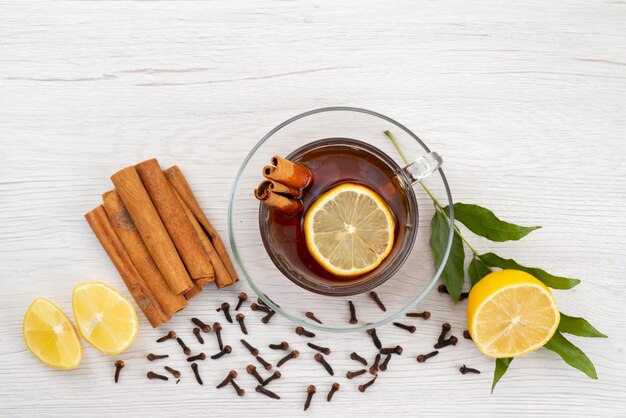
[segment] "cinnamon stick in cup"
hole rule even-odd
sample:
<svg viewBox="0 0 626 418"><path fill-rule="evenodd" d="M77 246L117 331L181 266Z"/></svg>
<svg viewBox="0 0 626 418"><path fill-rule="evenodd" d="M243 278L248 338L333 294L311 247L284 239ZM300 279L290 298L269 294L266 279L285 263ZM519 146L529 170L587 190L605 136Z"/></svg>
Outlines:
<svg viewBox="0 0 626 418"><path fill-rule="evenodd" d="M292 214L299 212L302 208L302 203L298 200L276 193L270 187L271 183L269 184L265 181L263 181L254 192L255 197L264 204L275 208L283 213Z"/></svg>
<svg viewBox="0 0 626 418"><path fill-rule="evenodd" d="M193 284L161 219L141 181L135 167L131 166L123 169L114 174L111 178L116 190L127 209L149 252L171 290L178 295L191 288Z"/></svg>
<svg viewBox="0 0 626 418"><path fill-rule="evenodd" d="M173 189L164 174L156 159L150 159L136 165L135 167L144 186L176 248L189 274L194 280L203 282L214 280L214 270L209 258L177 198Z"/></svg>
<svg viewBox="0 0 626 418"><path fill-rule="evenodd" d="M173 166L165 170L165 175L173 187L192 212L207 234L208 237L228 273L231 283L238 281L239 278L221 238L202 210L187 180L178 166Z"/></svg>
<svg viewBox="0 0 626 418"><path fill-rule="evenodd" d="M84 216L104 249L107 253L126 285L129 291L151 325L155 328L172 317L165 313L159 304L151 291L134 265L128 254L126 249L119 238L116 234L103 206L101 205L86 214Z"/></svg>
<svg viewBox="0 0 626 418"><path fill-rule="evenodd" d="M131 260L158 302L161 307L166 314L172 315L187 306L187 299L182 295L178 295L171 290L155 263L122 201L118 194L114 189L103 194L104 208L117 235L126 249Z"/></svg>
<svg viewBox="0 0 626 418"><path fill-rule="evenodd" d="M290 196L294 198L299 198L301 195L301 191L298 189L290 187L284 184L279 183L273 180L265 180L259 184L258 189L260 194L271 191L282 195L286 195Z"/></svg>
<svg viewBox="0 0 626 418"><path fill-rule="evenodd" d="M293 188L301 189L307 186L311 180L313 175L310 169L303 165L291 161L277 155L272 157L270 166L265 166L263 170L263 174L266 178Z"/></svg>

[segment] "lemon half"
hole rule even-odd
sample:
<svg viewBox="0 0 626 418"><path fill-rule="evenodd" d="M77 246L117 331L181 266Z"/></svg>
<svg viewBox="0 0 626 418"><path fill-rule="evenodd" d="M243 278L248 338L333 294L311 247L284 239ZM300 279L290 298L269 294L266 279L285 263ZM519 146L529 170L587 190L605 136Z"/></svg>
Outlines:
<svg viewBox="0 0 626 418"><path fill-rule="evenodd" d="M318 198L308 210L304 220L304 230L307 248L315 260L328 272L341 277L351 277L363 274L373 270L385 259L393 247L395 222L392 213L379 195L365 186L351 183L346 183L331 189Z"/></svg>

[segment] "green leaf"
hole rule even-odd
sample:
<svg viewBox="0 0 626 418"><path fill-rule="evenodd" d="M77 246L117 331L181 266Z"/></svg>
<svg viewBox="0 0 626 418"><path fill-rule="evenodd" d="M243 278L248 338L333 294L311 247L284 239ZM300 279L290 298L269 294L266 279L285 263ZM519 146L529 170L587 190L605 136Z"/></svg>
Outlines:
<svg viewBox="0 0 626 418"><path fill-rule="evenodd" d="M491 267L498 267L504 269L515 269L527 272L541 281L547 286L556 289L571 289L580 283L579 279L561 277L552 275L541 269L537 268L523 266L511 259L504 259L494 253L487 253L479 256L484 263Z"/></svg>
<svg viewBox="0 0 626 418"><path fill-rule="evenodd" d="M590 359L584 354L585 353L569 341L558 331L554 335L544 346L546 348L556 353L569 365L583 372L589 377L593 379L597 379L597 374L594 366Z"/></svg>
<svg viewBox="0 0 626 418"><path fill-rule="evenodd" d="M526 227L506 222L498 218L493 212L488 209L474 204L454 203L454 215L455 219L462 223L471 231L475 234L486 238L492 241L501 242L513 240L518 240L524 237L534 230L541 228L541 226Z"/></svg>
<svg viewBox="0 0 626 418"><path fill-rule="evenodd" d="M583 318L579 317L573 317L560 313L560 322L557 330L562 333L566 333L579 336L593 338L607 338L607 336L599 331Z"/></svg>
<svg viewBox="0 0 626 418"><path fill-rule="evenodd" d="M464 263L465 255L462 240L455 230L450 254L442 274L444 278L450 296L454 302L458 302L461 294L464 282ZM433 251L436 266L440 264L444 256L447 244L450 227L446 216L437 210L431 221L431 230L430 245Z"/></svg>
<svg viewBox="0 0 626 418"><path fill-rule="evenodd" d="M497 358L495 362L494 376L492 385L491 390L492 394L495 388L495 387L500 380L506 372L513 358Z"/></svg>
<svg viewBox="0 0 626 418"><path fill-rule="evenodd" d="M485 276L493 271L478 257L474 257L470 263L468 267L468 272L471 282L472 287Z"/></svg>

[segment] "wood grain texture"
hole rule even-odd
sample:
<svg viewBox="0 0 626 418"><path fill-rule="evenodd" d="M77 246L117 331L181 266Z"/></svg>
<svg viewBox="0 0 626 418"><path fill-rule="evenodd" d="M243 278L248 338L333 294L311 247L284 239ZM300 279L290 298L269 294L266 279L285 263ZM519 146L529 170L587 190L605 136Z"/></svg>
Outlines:
<svg viewBox="0 0 626 418"><path fill-rule="evenodd" d="M0 292L2 299L0 321L0 416L202 416L301 416L307 384L316 383L319 392L306 415L385 416L624 416L626 383L626 310L623 272L626 243L626 163L626 3L622 1L514 2L481 1L395 2L371 0L357 4L342 2L1 2L0 9ZM197 386L182 355L167 363L185 373L180 384L146 381L145 372L163 367L143 360L148 351L178 353L175 343L156 347L157 332L142 318L139 339L123 357L127 365L118 384L113 384L114 360L86 347L80 368L64 373L43 367L27 351L21 339L21 318L33 297L48 297L69 313L72 286L81 281L98 279L122 289L122 282L81 215L100 202L100 194L111 187L108 177L120 168L156 156L164 165L179 164L216 229L226 238L227 199L233 178L248 149L272 127L298 112L329 105L354 105L385 113L418 132L429 145L443 155L455 200L485 205L508 221L545 226L519 242L493 244L474 237L473 245L552 272L584 279L574 290L555 292L563 313L584 316L611 338L603 341L571 337L595 362L600 380L593 382L545 349L516 360L492 396L489 392L493 364L465 340L420 366L414 356L429 349L442 321L449 321L458 335L464 327L464 304L455 305L434 291L422 305L434 314L413 336L391 326L379 330L384 341L404 344L406 354L390 362L389 369L364 396L342 375L359 365L348 358L353 350L372 359L374 347L366 336L321 334L315 341L334 350L329 359L338 376L328 377L290 324L279 316L267 327L246 306L249 340L261 348L263 356L275 363L282 353L272 352L265 345L287 340L304 354L281 369L285 377L270 386L284 398L276 402L254 392L253 380L242 369L253 360L240 344L237 324L225 324L224 337L235 349L226 361L205 361L200 367L207 384ZM223 319L215 310L224 299L234 305L238 291L249 290L243 281L223 291L203 291L171 324L195 350L200 348L192 335L189 318ZM248 395L239 399L230 388L213 388L236 365ZM323 399L334 380L343 385L330 404ZM463 362L484 372L479 375L459 375L458 368ZM217 352L214 335L207 335L206 353Z"/></svg>

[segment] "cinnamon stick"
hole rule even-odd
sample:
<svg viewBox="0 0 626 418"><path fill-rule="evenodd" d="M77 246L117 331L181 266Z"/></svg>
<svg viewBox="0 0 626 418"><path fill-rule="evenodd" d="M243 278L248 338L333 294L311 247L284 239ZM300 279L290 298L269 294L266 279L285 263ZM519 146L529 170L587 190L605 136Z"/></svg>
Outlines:
<svg viewBox="0 0 626 418"><path fill-rule="evenodd" d="M212 281L214 277L214 271L209 258L176 196L173 189L164 174L156 159L151 159L135 165L140 178L177 250L190 276L195 280Z"/></svg>
<svg viewBox="0 0 626 418"><path fill-rule="evenodd" d="M169 315L172 315L187 306L187 299L182 295L178 295L171 290L155 263L130 216L119 195L114 189L103 194L104 208L117 235L126 249L131 260L165 313Z"/></svg>
<svg viewBox="0 0 626 418"><path fill-rule="evenodd" d="M174 191L176 196L184 210L195 231L201 242L204 249L209 256L210 260L215 272L215 282L217 287L220 288L232 284L233 282L226 269L223 263L209 239L206 233L190 209L185 203L178 193L179 192Z"/></svg>
<svg viewBox="0 0 626 418"><path fill-rule="evenodd" d="M164 312L149 288L134 265L121 241L116 234L102 205L101 205L84 215L87 221L104 249L107 253L126 285L129 291L151 325L155 328L172 318Z"/></svg>
<svg viewBox="0 0 626 418"><path fill-rule="evenodd" d="M272 180L265 180L260 183L257 189L260 196L262 196L270 191L274 192L279 194L288 195L292 197L297 198L301 196L301 191L298 189L290 187Z"/></svg>
<svg viewBox="0 0 626 418"><path fill-rule="evenodd" d="M268 188L263 189L263 181L254 192L255 197L263 203L280 211L289 214L294 214L298 212L302 209L302 203L298 200L293 199L274 192Z"/></svg>
<svg viewBox="0 0 626 418"><path fill-rule="evenodd" d="M127 209L149 252L171 290L176 294L180 294L191 288L193 284L160 217L143 185L135 168L131 166L123 169L114 174L111 178L116 190Z"/></svg>
<svg viewBox="0 0 626 418"><path fill-rule="evenodd" d="M221 238L202 210L190 186L182 172L178 166L173 166L165 170L165 175L179 195L193 213L207 234L209 239L227 271L232 282L237 282L239 278Z"/></svg>
<svg viewBox="0 0 626 418"><path fill-rule="evenodd" d="M311 170L302 164L296 163L276 155L272 157L270 166L265 166L263 170L263 174L266 178L293 188L300 189L306 187L312 179L312 174Z"/></svg>

